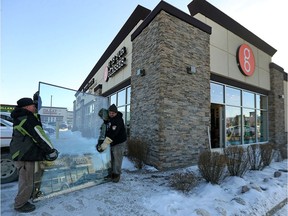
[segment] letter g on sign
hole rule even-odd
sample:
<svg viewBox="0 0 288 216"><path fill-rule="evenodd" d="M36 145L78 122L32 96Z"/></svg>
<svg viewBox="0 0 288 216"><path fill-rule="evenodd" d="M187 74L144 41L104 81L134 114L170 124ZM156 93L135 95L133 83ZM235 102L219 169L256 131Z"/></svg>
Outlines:
<svg viewBox="0 0 288 216"><path fill-rule="evenodd" d="M253 52L251 48L251 47L246 44L243 44L238 48L237 53L237 63L240 70L245 76L251 76L254 74L255 68L255 60Z"/></svg>

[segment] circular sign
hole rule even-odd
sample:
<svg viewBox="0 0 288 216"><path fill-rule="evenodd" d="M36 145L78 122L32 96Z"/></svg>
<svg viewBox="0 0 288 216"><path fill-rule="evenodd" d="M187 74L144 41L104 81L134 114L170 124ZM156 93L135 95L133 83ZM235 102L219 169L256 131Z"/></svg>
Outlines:
<svg viewBox="0 0 288 216"><path fill-rule="evenodd" d="M237 60L238 66L240 70L243 74L247 76L251 76L254 74L255 68L255 60L253 52L251 48L251 47L246 44L243 44L238 48L237 53Z"/></svg>
<svg viewBox="0 0 288 216"><path fill-rule="evenodd" d="M104 70L104 79L107 83L109 79L108 74L108 67L106 66Z"/></svg>

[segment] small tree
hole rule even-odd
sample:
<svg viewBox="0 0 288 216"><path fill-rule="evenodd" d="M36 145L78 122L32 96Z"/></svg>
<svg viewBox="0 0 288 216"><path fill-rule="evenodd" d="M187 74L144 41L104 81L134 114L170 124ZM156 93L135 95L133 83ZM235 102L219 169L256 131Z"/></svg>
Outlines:
<svg viewBox="0 0 288 216"><path fill-rule="evenodd" d="M248 158L250 165L251 170L262 170L263 168L261 154L261 152L259 144L254 144L249 146L248 145L247 150Z"/></svg>
<svg viewBox="0 0 288 216"><path fill-rule="evenodd" d="M205 151L200 154L198 163L198 167L200 172L202 176L207 182L211 182L213 184L218 184L225 178L225 174L226 162L225 156L217 152L216 152Z"/></svg>
<svg viewBox="0 0 288 216"><path fill-rule="evenodd" d="M172 174L171 178L169 179L169 183L171 187L175 188L175 189L183 192L186 193L188 192L195 187L198 183L198 179L196 175L192 172L188 172L186 173L176 173Z"/></svg>
<svg viewBox="0 0 288 216"><path fill-rule="evenodd" d="M270 143L266 143L268 144L261 144L260 147L261 156L263 164L263 167L269 166L271 164L273 157L273 145Z"/></svg>
<svg viewBox="0 0 288 216"><path fill-rule="evenodd" d="M250 167L248 158L247 153L247 152L243 147L239 146L230 146L224 149L224 153L226 157L227 167L229 172L231 176L237 176L241 177L247 172Z"/></svg>

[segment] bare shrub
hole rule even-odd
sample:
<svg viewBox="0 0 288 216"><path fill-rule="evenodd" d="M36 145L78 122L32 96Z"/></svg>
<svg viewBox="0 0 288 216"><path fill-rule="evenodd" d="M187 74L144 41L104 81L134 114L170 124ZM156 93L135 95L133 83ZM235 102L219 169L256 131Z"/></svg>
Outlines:
<svg viewBox="0 0 288 216"><path fill-rule="evenodd" d="M260 145L258 144L254 144L247 147L247 149L248 158L250 165L250 169L253 170L261 170L263 169L263 165L261 155Z"/></svg>
<svg viewBox="0 0 288 216"><path fill-rule="evenodd" d="M200 154L198 162L198 167L200 172L202 176L207 182L211 182L213 184L218 184L225 178L226 162L225 156L217 152L216 152L205 151Z"/></svg>
<svg viewBox="0 0 288 216"><path fill-rule="evenodd" d="M146 160L148 150L147 145L147 144L140 140L136 139L130 139L128 140L127 141L127 150L128 150L127 154L128 158L132 161L137 169L142 169Z"/></svg>
<svg viewBox="0 0 288 216"><path fill-rule="evenodd" d="M266 143L268 144L261 144L260 147L261 156L263 165L263 167L269 166L270 165L273 158L273 151L274 145L270 143Z"/></svg>
<svg viewBox="0 0 288 216"><path fill-rule="evenodd" d="M199 180L196 175L192 172L189 172L185 173L175 173L170 177L169 182L170 186L182 192L186 193L190 191L192 189L198 184L198 180Z"/></svg>
<svg viewBox="0 0 288 216"><path fill-rule="evenodd" d="M247 156L247 152L243 147L239 146L230 146L224 149L224 153L226 157L226 161L228 170L231 176L237 176L241 177L247 172L250 167L249 162Z"/></svg>

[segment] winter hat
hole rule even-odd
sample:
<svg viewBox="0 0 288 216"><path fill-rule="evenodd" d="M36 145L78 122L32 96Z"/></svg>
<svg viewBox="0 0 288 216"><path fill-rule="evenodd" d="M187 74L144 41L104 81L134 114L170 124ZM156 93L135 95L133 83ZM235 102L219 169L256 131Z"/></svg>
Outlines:
<svg viewBox="0 0 288 216"><path fill-rule="evenodd" d="M115 104L112 104L109 108L108 110L112 112L113 112L117 113L118 111L118 110Z"/></svg>
<svg viewBox="0 0 288 216"><path fill-rule="evenodd" d="M17 103L18 107L20 107L20 108L34 104L33 100L30 98L22 98L18 100Z"/></svg>
<svg viewBox="0 0 288 216"><path fill-rule="evenodd" d="M108 110L103 108L101 108L98 113L99 117L102 118L102 119L107 121L108 119Z"/></svg>

